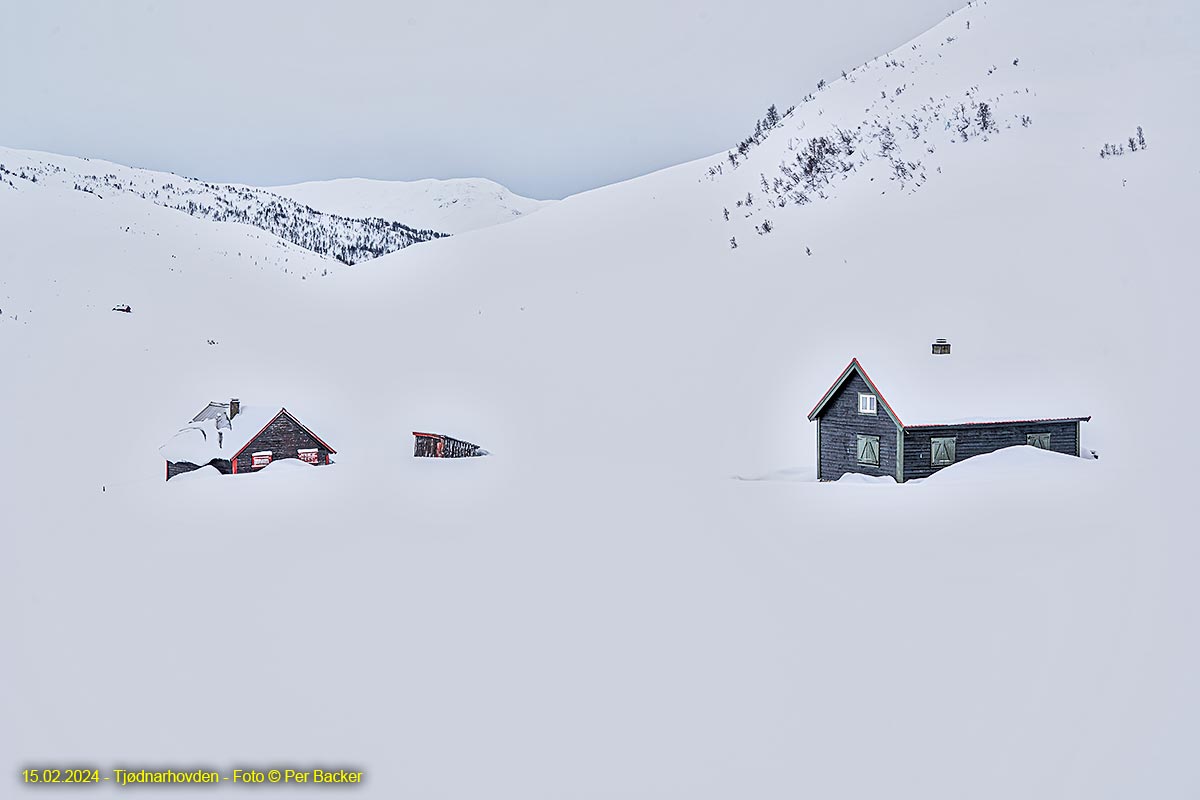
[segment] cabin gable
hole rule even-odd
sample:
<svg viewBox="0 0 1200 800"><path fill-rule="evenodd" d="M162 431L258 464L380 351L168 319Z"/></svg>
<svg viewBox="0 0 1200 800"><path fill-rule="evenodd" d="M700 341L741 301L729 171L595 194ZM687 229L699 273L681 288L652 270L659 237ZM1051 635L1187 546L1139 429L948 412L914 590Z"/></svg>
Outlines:
<svg viewBox="0 0 1200 800"><path fill-rule="evenodd" d="M319 465L328 464L332 450L317 437L285 411L281 411L267 426L242 447L233 460L233 473L240 474L256 471L272 461L288 458L301 459ZM255 454L270 453L269 460L260 456L256 461Z"/></svg>
<svg viewBox="0 0 1200 800"><path fill-rule="evenodd" d="M876 476L897 476L899 427L889 414L885 403L858 370L852 370L817 410L818 440L818 480L836 480L848 473L858 473ZM878 464L865 463L860 459L863 442L859 437L872 437L865 442L868 448L877 446L877 450L866 455L877 455ZM875 397L875 413L860 413L860 394Z"/></svg>

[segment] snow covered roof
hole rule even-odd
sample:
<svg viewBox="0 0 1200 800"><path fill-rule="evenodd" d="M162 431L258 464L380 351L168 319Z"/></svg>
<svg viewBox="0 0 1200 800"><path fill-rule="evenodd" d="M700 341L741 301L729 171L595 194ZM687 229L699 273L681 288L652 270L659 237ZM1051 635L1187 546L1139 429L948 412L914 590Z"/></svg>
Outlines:
<svg viewBox="0 0 1200 800"><path fill-rule="evenodd" d="M232 459L280 414L285 414L320 441L318 437L283 407L278 405L240 405L240 410L231 420L228 415L228 404L212 402L160 448L160 454L171 463L184 462L201 465L207 464L213 459Z"/></svg>
<svg viewBox="0 0 1200 800"><path fill-rule="evenodd" d="M1004 422L1091 419L1078 412L1084 399L1056 381L1057 374L1035 359L978 357L966 354L933 355L928 344L924 349L893 348L870 362L854 357L807 417L814 420L846 381L857 372L878 396L881 413L886 413L902 427L928 427L942 425L984 424Z"/></svg>
<svg viewBox="0 0 1200 800"><path fill-rule="evenodd" d="M210 419L217 420L219 424L224 421L223 427L228 427L228 415L229 403L224 403L210 402L207 407L195 416L191 422L199 422Z"/></svg>

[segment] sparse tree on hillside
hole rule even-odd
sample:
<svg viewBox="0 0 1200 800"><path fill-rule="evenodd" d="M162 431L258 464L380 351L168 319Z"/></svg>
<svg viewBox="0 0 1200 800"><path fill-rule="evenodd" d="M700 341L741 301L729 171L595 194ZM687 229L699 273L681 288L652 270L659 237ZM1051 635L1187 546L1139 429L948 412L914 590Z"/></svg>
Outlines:
<svg viewBox="0 0 1200 800"><path fill-rule="evenodd" d="M956 128L961 136L963 141L968 141L969 137L969 132L972 122L966 111L964 104L960 103L956 110L956 115L957 121Z"/></svg>
<svg viewBox="0 0 1200 800"><path fill-rule="evenodd" d="M729 241L731 249L736 249L738 246L735 235L734 237L731 237Z"/></svg>
<svg viewBox="0 0 1200 800"><path fill-rule="evenodd" d="M1146 144L1142 127L1139 125L1137 128L1137 138L1138 144L1141 149L1146 149Z"/></svg>
<svg viewBox="0 0 1200 800"><path fill-rule="evenodd" d="M989 104L985 102L979 105L977 112L977 116L980 127L982 131L987 132L993 130L995 126L992 113Z"/></svg>

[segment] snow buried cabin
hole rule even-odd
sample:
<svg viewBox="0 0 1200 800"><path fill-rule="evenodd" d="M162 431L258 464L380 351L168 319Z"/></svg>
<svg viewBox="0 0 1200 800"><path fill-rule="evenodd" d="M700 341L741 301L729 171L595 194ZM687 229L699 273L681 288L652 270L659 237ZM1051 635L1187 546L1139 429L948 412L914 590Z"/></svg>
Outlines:
<svg viewBox="0 0 1200 800"><path fill-rule="evenodd" d="M1079 457L1081 425L1092 417L1073 415L1038 399L1045 391L1045 381L1002 378L978 364L974 373L953 362L949 344L940 339L922 359L892 360L893 371L877 384L854 357L808 415L817 426L817 478L823 481L837 480L847 473L894 477L897 482L925 477L965 459L1009 447L1026 445ZM978 414L966 418L964 412Z"/></svg>
<svg viewBox="0 0 1200 800"><path fill-rule="evenodd" d="M441 434L414 431L414 457L453 458L482 456L488 453L479 446L469 442Z"/></svg>
<svg viewBox="0 0 1200 800"><path fill-rule="evenodd" d="M166 461L166 479L210 465L223 474L242 474L254 472L279 459L296 459L314 465L328 465L336 451L286 409L278 406L243 406L236 398L227 403L212 402L159 449Z"/></svg>

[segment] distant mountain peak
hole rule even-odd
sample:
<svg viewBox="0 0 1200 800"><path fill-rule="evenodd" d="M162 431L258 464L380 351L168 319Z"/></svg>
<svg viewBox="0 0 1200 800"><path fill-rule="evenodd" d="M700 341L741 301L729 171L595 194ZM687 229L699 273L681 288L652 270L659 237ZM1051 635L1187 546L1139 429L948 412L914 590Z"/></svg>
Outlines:
<svg viewBox="0 0 1200 800"><path fill-rule="evenodd" d="M428 179L410 181L395 181L364 178L341 178L269 187L268 191L289 198L318 210L350 217L378 217L404 220L419 227L452 233L461 233L509 221L533 212L555 201L536 200L516 194L502 185L486 178Z"/></svg>

